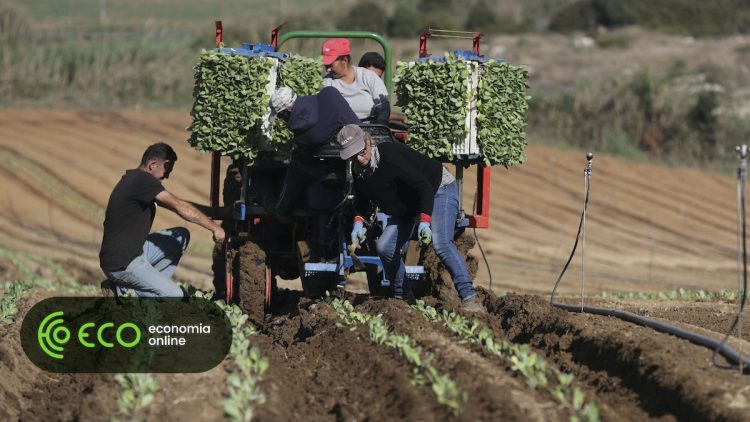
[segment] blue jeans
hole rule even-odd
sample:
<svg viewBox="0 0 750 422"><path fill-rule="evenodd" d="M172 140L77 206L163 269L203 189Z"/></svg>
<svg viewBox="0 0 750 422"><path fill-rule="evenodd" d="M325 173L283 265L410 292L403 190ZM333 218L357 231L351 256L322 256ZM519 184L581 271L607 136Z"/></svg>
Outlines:
<svg viewBox="0 0 750 422"><path fill-rule="evenodd" d="M118 295L126 294L127 290L131 289L140 297L183 297L183 291L171 278L175 271L181 257L187 248L190 238L190 234L187 228L181 227L174 227L149 234L143 248L143 253L132 260L124 270L110 272L105 271L106 276L114 283L118 291Z"/></svg>
<svg viewBox="0 0 750 422"><path fill-rule="evenodd" d="M456 219L458 212L458 190L455 180L453 183L440 187L436 193L434 201L431 227L432 231L432 244L435 251L449 272L459 296L463 300L467 300L475 295L471 277L464 261L453 242ZM401 254L402 249L412 236L416 226L414 218L391 217L377 242L377 252L383 263L385 278L391 282L396 297L402 297L410 291L411 287L405 284L405 266Z"/></svg>

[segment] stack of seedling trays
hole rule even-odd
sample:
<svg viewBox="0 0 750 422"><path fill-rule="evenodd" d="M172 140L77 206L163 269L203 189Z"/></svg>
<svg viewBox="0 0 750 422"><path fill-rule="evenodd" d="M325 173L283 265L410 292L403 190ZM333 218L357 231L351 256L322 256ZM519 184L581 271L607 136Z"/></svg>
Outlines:
<svg viewBox="0 0 750 422"><path fill-rule="evenodd" d="M452 162L480 162L487 166L502 165L506 167L524 162L526 158L525 114L528 107L528 75L524 66L515 66L500 60L488 59L467 51L458 51L437 57L429 57L406 63L400 62L397 67L395 83L398 100L410 123L408 142L411 147L431 157Z"/></svg>
<svg viewBox="0 0 750 422"><path fill-rule="evenodd" d="M283 157L290 153L292 135L284 122L278 118L272 125L268 122L270 97L277 87L288 86L301 96L317 94L322 87L321 60L275 52L272 46L265 44L243 44L242 48L219 48L209 51L202 51L199 61L194 68L195 83L193 95L194 101L192 110L193 122L188 128L191 132L189 143L200 152L217 152L235 159L244 158L247 164L252 164L260 151L268 151Z"/></svg>

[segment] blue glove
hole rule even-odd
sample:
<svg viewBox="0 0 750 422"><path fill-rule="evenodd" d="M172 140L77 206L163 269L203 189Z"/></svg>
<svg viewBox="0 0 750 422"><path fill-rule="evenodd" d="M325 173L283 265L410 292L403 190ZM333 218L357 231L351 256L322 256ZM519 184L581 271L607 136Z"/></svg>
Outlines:
<svg viewBox="0 0 750 422"><path fill-rule="evenodd" d="M418 236L420 243L424 246L430 245L432 238L432 232L430 227L430 223L424 222L420 222L418 228Z"/></svg>
<svg viewBox="0 0 750 422"><path fill-rule="evenodd" d="M362 221L355 221L353 227L353 229L351 233L351 238L353 244L357 238L360 242L364 241L366 236L364 227Z"/></svg>

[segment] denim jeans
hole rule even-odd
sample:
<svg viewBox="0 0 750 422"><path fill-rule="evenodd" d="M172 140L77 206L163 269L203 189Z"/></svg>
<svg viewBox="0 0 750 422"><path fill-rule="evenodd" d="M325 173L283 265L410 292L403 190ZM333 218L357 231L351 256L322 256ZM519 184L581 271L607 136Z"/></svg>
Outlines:
<svg viewBox="0 0 750 422"><path fill-rule="evenodd" d="M462 300L466 300L475 295L471 277L464 261L453 242L455 229L456 218L458 214L458 190L455 180L453 183L440 187L436 193L434 201L431 227L432 231L432 246L450 274L459 296ZM402 249L411 237L416 225L415 221L411 218L391 217L377 243L377 251L383 263L385 278L391 282L396 297L402 297L410 291L411 287L405 283L405 266L401 254Z"/></svg>
<svg viewBox="0 0 750 422"><path fill-rule="evenodd" d="M189 244L190 236L188 229L183 227L174 227L149 234L143 248L143 253L132 260L124 270L109 272L105 271L106 276L115 284L119 295L127 294L127 290L132 289L138 297L183 297L183 290L171 279L176 269L180 259Z"/></svg>

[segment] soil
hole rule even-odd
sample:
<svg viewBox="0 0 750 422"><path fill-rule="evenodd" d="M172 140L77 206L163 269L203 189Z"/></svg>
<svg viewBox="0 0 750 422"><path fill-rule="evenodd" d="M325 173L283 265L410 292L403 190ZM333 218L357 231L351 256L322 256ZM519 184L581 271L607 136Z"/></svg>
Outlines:
<svg viewBox="0 0 750 422"><path fill-rule="evenodd" d="M448 408L438 403L430 388L414 385L411 367L395 350L370 342L364 326L353 330L338 325L339 320L330 304L305 298L301 291L279 289L279 308L256 326L260 332L249 339L272 363L260 383L267 402L254 410L256 420L563 420L570 416L549 393L528 387L524 378L512 370L510 362L490 354L478 346L462 342L441 325L429 322L403 301L351 293L344 294L359 311L383 315L393 332L411 335L432 358L432 365L455 381L467 398L459 415L452 415ZM489 313L480 320L492 329L495 339L527 344L556 368L575 375L575 385L583 389L587 398L599 401L603 420L746 420L750 397L745 378L736 372L715 368L710 363L711 351L674 337L608 317L569 313L549 306L546 297L511 294L500 298L481 288L477 289ZM14 323L0 329L0 383L4 392L0 399L0 417L7 420L47 417L62 420L102 420L117 413L116 402L120 389L111 375L47 374L34 367L24 356L17 336L22 315L32 305L50 294L36 290L21 302L19 316ZM154 402L141 415L147 419L181 420L200 416L201 421L221 419L220 400L226 391L226 376L234 369L230 360L203 374L156 375L161 386ZM712 304L688 302L670 303L671 313L660 317L683 316ZM664 303L648 302L640 304L641 313L663 313ZM440 310L452 308L453 301L426 297L427 302ZM722 314L712 321L708 312L699 324L721 328L725 322ZM619 306L620 302L597 299L597 306Z"/></svg>

